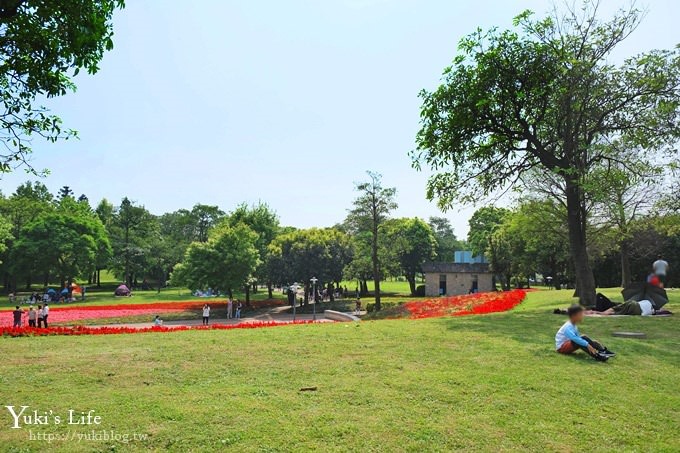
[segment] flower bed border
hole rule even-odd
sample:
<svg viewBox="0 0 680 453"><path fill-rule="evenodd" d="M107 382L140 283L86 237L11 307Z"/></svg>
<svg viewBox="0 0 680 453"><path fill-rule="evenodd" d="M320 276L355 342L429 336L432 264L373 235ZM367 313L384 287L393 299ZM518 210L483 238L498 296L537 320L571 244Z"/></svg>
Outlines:
<svg viewBox="0 0 680 453"><path fill-rule="evenodd" d="M142 327L138 328L132 327L93 327L83 326L38 328L32 327L0 327L0 337L16 337L53 336L109 335L124 334L153 333L165 333L183 331L198 331L244 329L248 329L321 323L321 321L305 320L298 320L294 321L267 321L245 322L227 325L223 324L214 324L207 326L162 326Z"/></svg>

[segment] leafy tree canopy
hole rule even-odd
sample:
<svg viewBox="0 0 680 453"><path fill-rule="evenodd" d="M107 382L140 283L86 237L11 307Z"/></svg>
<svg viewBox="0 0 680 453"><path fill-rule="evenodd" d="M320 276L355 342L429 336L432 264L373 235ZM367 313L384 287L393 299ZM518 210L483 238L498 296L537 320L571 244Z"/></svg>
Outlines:
<svg viewBox="0 0 680 453"><path fill-rule="evenodd" d="M0 172L8 172L18 165L25 164L31 170L35 172L27 161L27 156L31 151L31 139L35 136L40 136L50 141L72 137L76 132L62 129L61 119L37 103L39 99L60 96L76 88L71 79L82 69L92 74L98 71L104 52L113 48L112 15L116 9L124 7L124 0L2 0L0 4L0 139L4 146L4 152L0 152Z"/></svg>

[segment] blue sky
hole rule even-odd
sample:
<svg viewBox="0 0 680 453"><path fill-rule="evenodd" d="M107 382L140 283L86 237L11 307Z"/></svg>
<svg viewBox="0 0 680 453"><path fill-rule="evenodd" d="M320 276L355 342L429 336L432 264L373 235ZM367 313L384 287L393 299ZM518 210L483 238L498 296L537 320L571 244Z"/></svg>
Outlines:
<svg viewBox="0 0 680 453"><path fill-rule="evenodd" d="M283 223L300 227L329 226L343 219L354 197L353 182L363 180L368 169L383 173L385 185L398 187L399 217L441 215L435 205L425 199L426 174L412 170L408 156L419 124L419 90L436 86L443 68L453 59L459 39L479 26L509 27L513 16L527 8L543 14L553 2L521 0L283 0L204 0L192 2L129 0L127 8L115 16L115 49L104 57L99 74L77 76L78 91L46 104L70 127L80 131L80 140L54 144L34 142L33 166L52 170L43 182L54 191L64 184L88 196L93 204L104 197L116 203L125 195L158 214L201 203L215 204L228 211L241 202L267 201L279 214ZM680 3L673 0L647 0L649 13L644 23L620 50L622 56L654 48L670 48L680 41ZM472 208L447 212L459 236L465 236ZM20 171L3 177L0 187L7 194L28 177ZM605 13L628 1L603 0Z"/></svg>

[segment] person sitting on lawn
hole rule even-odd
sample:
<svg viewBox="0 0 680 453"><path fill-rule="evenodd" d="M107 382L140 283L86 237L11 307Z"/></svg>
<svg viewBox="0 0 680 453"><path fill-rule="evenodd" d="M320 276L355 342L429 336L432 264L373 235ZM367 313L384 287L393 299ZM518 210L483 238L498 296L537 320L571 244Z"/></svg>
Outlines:
<svg viewBox="0 0 680 453"><path fill-rule="evenodd" d="M161 326L163 325L163 321L160 317L159 315L156 315L154 319L154 326Z"/></svg>
<svg viewBox="0 0 680 453"><path fill-rule="evenodd" d="M601 361L606 361L615 354L599 343L585 336L579 334L578 326L583 320L585 315L585 311L583 307L579 305L573 305L566 310L569 318L558 331L555 338L556 351L563 354L571 354L579 349L583 350L596 360Z"/></svg>

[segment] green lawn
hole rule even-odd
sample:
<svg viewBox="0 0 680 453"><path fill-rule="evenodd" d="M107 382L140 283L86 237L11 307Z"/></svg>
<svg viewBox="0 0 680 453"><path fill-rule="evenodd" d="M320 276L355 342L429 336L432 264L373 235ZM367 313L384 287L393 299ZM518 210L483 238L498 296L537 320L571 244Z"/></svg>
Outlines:
<svg viewBox="0 0 680 453"><path fill-rule="evenodd" d="M549 313L557 306L566 306L571 300L569 291L537 291L513 312L486 316L279 327L267 329L108 336L0 339L0 399L3 405L29 405L33 409L63 414L94 409L103 419L97 430L148 435L146 440L128 443L81 441L29 441L29 429L12 430L10 414L5 410L0 418L0 451L121 451L150 449L159 451L222 450L227 446L236 451L298 451L312 449L331 451L444 451L448 450L615 451L680 451L680 394L677 375L680 368L680 316L665 318L588 319L581 331L602 340L620 355L603 365L579 353L569 358L553 352L553 336L565 317ZM93 429L63 425L32 428L34 432L72 435ZM611 337L614 330L638 330L648 333L646 341ZM680 309L680 291L674 291L669 309ZM300 392L299 388L317 386L318 391Z"/></svg>

